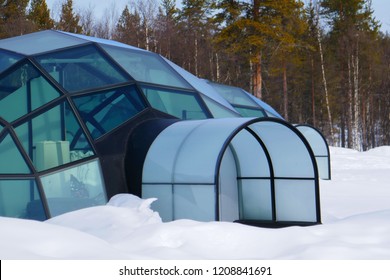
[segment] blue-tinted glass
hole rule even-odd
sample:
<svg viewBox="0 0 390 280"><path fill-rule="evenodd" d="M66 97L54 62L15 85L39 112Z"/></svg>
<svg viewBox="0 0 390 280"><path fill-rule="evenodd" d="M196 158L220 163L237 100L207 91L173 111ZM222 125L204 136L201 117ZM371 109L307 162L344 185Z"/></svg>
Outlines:
<svg viewBox="0 0 390 280"><path fill-rule="evenodd" d="M41 198L34 180L0 180L0 216L31 219L38 220L45 220L46 218Z"/></svg>
<svg viewBox="0 0 390 280"><path fill-rule="evenodd" d="M15 128L15 130L21 142L33 161L36 168L40 171L61 165L94 155L93 151L73 113L66 103L62 103L27 122Z"/></svg>
<svg viewBox="0 0 390 280"><path fill-rule="evenodd" d="M0 116L6 120L11 122L34 110L59 96L59 94L40 74L30 63L26 63L19 68L7 75L0 78Z"/></svg>
<svg viewBox="0 0 390 280"><path fill-rule="evenodd" d="M81 44L86 43L87 41L74 37L50 30L46 30L21 36L14 37L6 39L0 40L0 48L12 51L23 54L30 55L41 53L61 48L64 48Z"/></svg>
<svg viewBox="0 0 390 280"><path fill-rule="evenodd" d="M118 88L117 89L90 95L85 95L81 97L75 97L73 100L78 109L92 136L96 138L110 131L121 124L125 122L141 111L146 107L134 86Z"/></svg>
<svg viewBox="0 0 390 280"><path fill-rule="evenodd" d="M251 108L238 106L234 106L235 109L244 117L266 117L264 110L260 108Z"/></svg>
<svg viewBox="0 0 390 280"><path fill-rule="evenodd" d="M133 51L128 49L112 47L112 46L103 45L103 48L126 70L134 79L139 81L170 86L185 88L191 88L189 84L170 67L156 54L140 51Z"/></svg>
<svg viewBox="0 0 390 280"><path fill-rule="evenodd" d="M0 73L21 59L21 56L14 54L13 54L0 50Z"/></svg>
<svg viewBox="0 0 390 280"><path fill-rule="evenodd" d="M238 88L219 84L214 83L210 83L218 93L224 97L229 103L237 105L242 105L255 107L259 107L256 103L247 96L245 92Z"/></svg>
<svg viewBox="0 0 390 280"><path fill-rule="evenodd" d="M20 173L25 174L31 173L23 157L20 152L11 136L7 133L2 135L4 136L0 136L0 174L16 174Z"/></svg>
<svg viewBox="0 0 390 280"><path fill-rule="evenodd" d="M97 88L125 82L127 81L127 77L120 70L115 68L113 63L104 57L96 47L92 45L67 50L55 52L37 57L37 60L50 75L69 92L74 92Z"/></svg>
<svg viewBox="0 0 390 280"><path fill-rule="evenodd" d="M207 118L207 112L202 108L198 99L194 93L181 91L176 91L144 86L142 86L143 92L148 100L152 107L156 109L174 116L184 120L195 119L203 119Z"/></svg>
<svg viewBox="0 0 390 280"><path fill-rule="evenodd" d="M41 177L43 188L48 205L51 217L59 215L68 212L88 207L99 205L103 205L107 202L104 185L99 164L97 160L96 160L79 165L54 173Z"/></svg>

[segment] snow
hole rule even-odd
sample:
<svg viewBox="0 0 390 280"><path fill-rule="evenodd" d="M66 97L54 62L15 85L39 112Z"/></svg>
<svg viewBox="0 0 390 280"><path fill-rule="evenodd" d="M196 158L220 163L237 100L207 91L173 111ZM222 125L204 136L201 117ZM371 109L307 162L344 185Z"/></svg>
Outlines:
<svg viewBox="0 0 390 280"><path fill-rule="evenodd" d="M363 152L359 152L347 149L331 147L332 173L332 181L320 181L321 197L322 224L308 227L293 227L277 229L258 228L234 223L220 222L200 222L189 220L180 220L163 223L158 213L149 208L155 199L144 200L129 194L121 194L112 198L107 205L79 210L56 217L44 222L33 221L0 217L0 259L130 259L145 260L149 259L216 260L231 259L304 260L357 260L385 260L390 258L390 145Z"/></svg>

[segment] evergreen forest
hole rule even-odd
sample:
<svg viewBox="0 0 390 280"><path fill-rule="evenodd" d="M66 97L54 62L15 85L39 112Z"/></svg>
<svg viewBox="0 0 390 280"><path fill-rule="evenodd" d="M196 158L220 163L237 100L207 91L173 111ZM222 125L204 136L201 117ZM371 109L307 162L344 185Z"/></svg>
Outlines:
<svg viewBox="0 0 390 280"><path fill-rule="evenodd" d="M331 145L363 150L390 144L390 35L380 31L381 24L373 15L371 0L273 0L129 0L127 6L121 11L113 5L106 10L103 17L97 18L92 7L85 9L76 9L72 0L62 0L57 11L49 10L46 0L0 0L0 39L16 36L47 29L54 29L114 40L158 53L199 77L220 83L241 87L271 105L290 123L309 123L322 131Z"/></svg>

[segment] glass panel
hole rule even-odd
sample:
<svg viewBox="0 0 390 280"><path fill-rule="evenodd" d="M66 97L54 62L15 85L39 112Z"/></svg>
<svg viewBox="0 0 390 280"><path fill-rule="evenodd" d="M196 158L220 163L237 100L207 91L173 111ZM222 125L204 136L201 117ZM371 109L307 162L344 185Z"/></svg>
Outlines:
<svg viewBox="0 0 390 280"><path fill-rule="evenodd" d="M142 86L143 92L153 108L169 114L184 120L199 119L203 119L207 118L207 114L201 106L199 101L195 95L195 93L175 91L171 90L154 88L150 87Z"/></svg>
<svg viewBox="0 0 390 280"><path fill-rule="evenodd" d="M324 140L319 132L313 128L312 128L308 126L301 126L299 125L295 127L304 135L304 136L309 143L315 155L326 156L328 155L327 143Z"/></svg>
<svg viewBox="0 0 390 280"><path fill-rule="evenodd" d="M194 128L195 122L199 125L203 121L189 121L185 122L178 122L173 124L162 131L157 137L149 149L144 163L142 179L144 183L172 183L175 165L175 162L177 155L180 151L180 147L184 141Z"/></svg>
<svg viewBox="0 0 390 280"><path fill-rule="evenodd" d="M98 161L94 161L66 169L62 171L41 177L43 187L49 208L51 217L59 215L68 212L88 207L99 205L103 205L107 202L104 184L102 179L100 167Z"/></svg>
<svg viewBox="0 0 390 280"><path fill-rule="evenodd" d="M73 113L66 102L59 105L47 111L18 127L15 130L25 149L33 160L34 164L38 171L44 170L94 155L93 151Z"/></svg>
<svg viewBox="0 0 390 280"><path fill-rule="evenodd" d="M92 45L81 47L63 51L55 52L37 57L37 60L51 76L69 92L74 92L107 86L120 83L126 82L128 79L120 70L115 68L112 62L107 59Z"/></svg>
<svg viewBox="0 0 390 280"><path fill-rule="evenodd" d="M271 188L271 184L269 179L245 179L240 181L239 185L240 187L240 219L247 220L264 220L268 221L272 220L272 205Z"/></svg>
<svg viewBox="0 0 390 280"><path fill-rule="evenodd" d="M284 125L274 122L263 121L249 126L258 134L265 144L271 157L275 173L275 177L295 177L314 178L314 171L313 162L307 149L307 148L295 132L290 128Z"/></svg>
<svg viewBox="0 0 390 280"><path fill-rule="evenodd" d="M31 64L27 63L22 66L0 80L0 116L10 122L11 122L24 115L54 99L60 95L40 74Z"/></svg>
<svg viewBox="0 0 390 280"><path fill-rule="evenodd" d="M235 159L234 152L231 147L228 147L223 156L221 163L219 177L219 194L220 220L233 222L239 219L238 198L237 172L237 168Z"/></svg>
<svg viewBox="0 0 390 280"><path fill-rule="evenodd" d="M317 167L318 169L320 179L327 180L331 179L330 178L329 162L329 158L328 157L324 157L316 156Z"/></svg>
<svg viewBox="0 0 390 280"><path fill-rule="evenodd" d="M136 51L104 45L101 46L136 80L143 82L151 83L184 88L190 88L189 84L169 67L158 55L151 53Z"/></svg>
<svg viewBox="0 0 390 280"><path fill-rule="evenodd" d="M270 168L268 160L262 147L258 141L246 130L242 130L232 139L232 144L236 153L239 168L238 172L240 177L270 177Z"/></svg>
<svg viewBox="0 0 390 280"><path fill-rule="evenodd" d="M38 220L45 220L46 216L44 210L41 199L34 180L0 180L0 216L31 219Z"/></svg>
<svg viewBox="0 0 390 280"><path fill-rule="evenodd" d="M161 185L155 184L151 185L145 184L142 187L142 198L146 199L147 198L158 198L151 206L153 210L158 212L163 222L168 222L173 220L173 190L172 185Z"/></svg>
<svg viewBox="0 0 390 280"><path fill-rule="evenodd" d="M6 134L2 137L0 137L0 174L18 174L16 173L26 174L31 173L25 161L15 143L9 134Z"/></svg>
<svg viewBox="0 0 390 280"><path fill-rule="evenodd" d="M227 108L213 100L202 94L201 95L201 96L206 105L212 114L214 118L223 118L240 117L240 114Z"/></svg>
<svg viewBox="0 0 390 280"><path fill-rule="evenodd" d="M215 90L226 99L229 103L237 105L242 105L256 107L260 107L250 98L249 98L245 92L239 88L234 87L220 84L212 83L208 84L212 85Z"/></svg>
<svg viewBox="0 0 390 280"><path fill-rule="evenodd" d="M74 102L82 116L93 138L96 138L108 132L128 120L141 111L146 107L140 97L135 87L124 87L126 88L121 88L110 91L97 93L92 95L85 95L81 97L77 97L73 99Z"/></svg>
<svg viewBox="0 0 390 280"><path fill-rule="evenodd" d="M215 185L174 185L174 195L173 193L174 201L174 220L183 219L191 219L199 221L215 221L216 215L216 202Z"/></svg>
<svg viewBox="0 0 390 280"><path fill-rule="evenodd" d="M234 106L235 109L244 117L266 117L265 111L259 108L252 108L244 107Z"/></svg>
<svg viewBox="0 0 390 280"><path fill-rule="evenodd" d="M30 55L45 52L52 50L58 49L85 43L86 41L66 35L60 33L55 31L47 30L49 31L43 31L1 40L0 43L0 48L6 49L12 51L23 54Z"/></svg>
<svg viewBox="0 0 390 280"><path fill-rule="evenodd" d="M317 222L317 215L316 217L317 210L316 205L315 184L314 180L275 180L275 192L276 214L277 221L289 221L312 222Z"/></svg>
<svg viewBox="0 0 390 280"><path fill-rule="evenodd" d="M10 66L14 64L22 58L21 56L14 54L10 53L0 50L0 73L10 67Z"/></svg>

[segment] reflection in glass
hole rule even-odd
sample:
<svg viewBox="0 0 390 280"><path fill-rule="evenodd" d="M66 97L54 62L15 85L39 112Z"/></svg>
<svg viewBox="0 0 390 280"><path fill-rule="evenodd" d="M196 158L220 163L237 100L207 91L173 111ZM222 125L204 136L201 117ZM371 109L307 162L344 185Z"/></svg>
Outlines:
<svg viewBox="0 0 390 280"><path fill-rule="evenodd" d="M74 98L73 100L88 128L93 138L96 138L108 132L131 118L138 113L143 110L146 106L141 99L135 87L127 87L123 88L120 88L110 91L89 95L85 95L81 97Z"/></svg>
<svg viewBox="0 0 390 280"><path fill-rule="evenodd" d="M59 94L36 69L29 62L9 74L0 78L0 116L6 120L11 122L36 109L59 96ZM19 104L16 107L15 104Z"/></svg>
<svg viewBox="0 0 390 280"><path fill-rule="evenodd" d="M8 68L15 63L20 60L21 57L19 55L13 54L3 51L0 50L0 73Z"/></svg>
<svg viewBox="0 0 390 280"><path fill-rule="evenodd" d="M63 51L55 52L37 57L37 60L50 75L69 92L74 92L107 86L120 83L127 81L127 77L118 69L115 68L113 63L106 58L92 45L86 46Z"/></svg>
<svg viewBox="0 0 390 280"><path fill-rule="evenodd" d="M107 202L104 185L99 164L97 160L83 164L41 177L42 182L50 213L52 217L68 212L88 207L105 204Z"/></svg>
<svg viewBox="0 0 390 280"><path fill-rule="evenodd" d="M93 151L73 113L67 103L63 103L51 109L15 128L17 134L25 149L34 163L37 170L40 171L55 167L84 158L89 157L94 155Z"/></svg>
<svg viewBox="0 0 390 280"><path fill-rule="evenodd" d="M187 82L170 68L158 55L142 51L135 51L127 49L103 45L104 49L137 81L184 88L190 88Z"/></svg>
<svg viewBox="0 0 390 280"><path fill-rule="evenodd" d="M145 95L152 107L163 112L167 113L176 117L184 120L203 119L207 118L207 114L201 106L199 101L195 94L191 92L177 91L152 87L142 86L143 91Z"/></svg>
<svg viewBox="0 0 390 280"><path fill-rule="evenodd" d="M18 174L16 173L26 174L31 173L26 163L21 154L14 141L8 133L5 133L0 139L0 174Z"/></svg>
<svg viewBox="0 0 390 280"><path fill-rule="evenodd" d="M4 216L18 218L23 218L39 220L45 220L46 218L41 198L38 191L34 180L0 180L0 216Z"/></svg>

